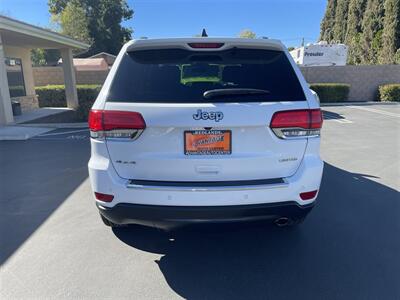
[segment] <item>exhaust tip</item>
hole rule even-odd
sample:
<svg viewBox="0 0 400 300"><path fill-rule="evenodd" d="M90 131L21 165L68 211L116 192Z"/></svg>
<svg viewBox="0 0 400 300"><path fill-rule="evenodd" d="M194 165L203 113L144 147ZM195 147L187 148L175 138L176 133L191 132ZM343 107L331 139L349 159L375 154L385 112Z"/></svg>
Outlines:
<svg viewBox="0 0 400 300"><path fill-rule="evenodd" d="M273 222L279 227L283 227L289 225L290 221L290 219L286 217L281 217L277 219Z"/></svg>

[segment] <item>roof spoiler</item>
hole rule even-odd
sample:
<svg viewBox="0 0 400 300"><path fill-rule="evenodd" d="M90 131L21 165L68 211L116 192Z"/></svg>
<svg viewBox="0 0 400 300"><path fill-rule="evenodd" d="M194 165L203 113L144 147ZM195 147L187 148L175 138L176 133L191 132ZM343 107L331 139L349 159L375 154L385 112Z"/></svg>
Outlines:
<svg viewBox="0 0 400 300"><path fill-rule="evenodd" d="M279 41L270 39L253 39L231 38L215 38L201 37L199 38L179 38L134 40L130 41L126 49L127 52L139 50L162 49L170 48L201 51L215 51L226 50L235 47L255 49L263 49L279 51L283 51L287 48ZM221 47L215 48L194 48L189 45L192 44L202 44L200 43L223 44Z"/></svg>

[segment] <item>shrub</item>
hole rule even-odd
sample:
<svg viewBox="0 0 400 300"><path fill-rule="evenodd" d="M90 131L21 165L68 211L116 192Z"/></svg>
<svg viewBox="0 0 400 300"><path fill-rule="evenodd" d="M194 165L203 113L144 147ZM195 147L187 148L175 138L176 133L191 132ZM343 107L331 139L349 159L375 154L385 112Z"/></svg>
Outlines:
<svg viewBox="0 0 400 300"><path fill-rule="evenodd" d="M24 96L25 94L25 87L21 85L17 86L9 86L9 90L11 98L12 97L17 97Z"/></svg>
<svg viewBox="0 0 400 300"><path fill-rule="evenodd" d="M336 83L314 83L310 85L310 88L315 91L318 95L321 102L342 102L347 100L350 88L350 84Z"/></svg>
<svg viewBox="0 0 400 300"><path fill-rule="evenodd" d="M91 108L93 104L96 99L97 95L93 98L86 98L85 101L83 101L79 100L79 105L76 111L76 116L77 120L84 121L88 121L88 115Z"/></svg>
<svg viewBox="0 0 400 300"><path fill-rule="evenodd" d="M35 89L38 96L39 102L39 107L66 107L65 89L64 85L49 85L45 86L36 87ZM76 111L77 120L87 121L88 113L96 98L101 89L101 85L77 85L77 90L79 102L79 106Z"/></svg>
<svg viewBox="0 0 400 300"><path fill-rule="evenodd" d="M35 87L35 91L38 96L39 103L39 107L65 107L66 105L65 90L63 85L49 85L45 86Z"/></svg>
<svg viewBox="0 0 400 300"><path fill-rule="evenodd" d="M388 85L383 85L379 86L379 98L381 101L394 102L400 102L400 84L386 84Z"/></svg>

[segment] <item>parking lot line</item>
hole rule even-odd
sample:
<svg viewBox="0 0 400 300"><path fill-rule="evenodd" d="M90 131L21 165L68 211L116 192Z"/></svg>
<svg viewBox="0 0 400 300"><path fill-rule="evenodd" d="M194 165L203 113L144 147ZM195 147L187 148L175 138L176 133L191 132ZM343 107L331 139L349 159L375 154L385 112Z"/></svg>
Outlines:
<svg viewBox="0 0 400 300"><path fill-rule="evenodd" d="M347 106L350 108L362 110L366 111L380 114L388 116L400 118L400 114L393 113L385 111L372 108L368 108L363 106Z"/></svg>
<svg viewBox="0 0 400 300"><path fill-rule="evenodd" d="M323 119L325 120L323 121L332 120L338 122L338 123L347 124L353 123L354 122L346 119L342 119L333 117L328 117Z"/></svg>
<svg viewBox="0 0 400 300"><path fill-rule="evenodd" d="M68 131L52 133L42 134L37 137L40 137L50 136L63 135L73 133L81 132L86 131L88 131L88 129L82 129L78 130Z"/></svg>
<svg viewBox="0 0 400 300"><path fill-rule="evenodd" d="M349 124L354 122L347 119L335 119L335 121L338 121L336 122L347 124L345 123Z"/></svg>

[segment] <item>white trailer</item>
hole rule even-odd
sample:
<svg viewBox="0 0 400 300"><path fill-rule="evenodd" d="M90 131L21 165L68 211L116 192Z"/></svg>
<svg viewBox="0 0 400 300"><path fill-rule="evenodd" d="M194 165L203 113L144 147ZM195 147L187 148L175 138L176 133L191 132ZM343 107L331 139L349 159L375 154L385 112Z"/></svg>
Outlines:
<svg viewBox="0 0 400 300"><path fill-rule="evenodd" d="M338 43L339 44L329 44L326 42L322 41L315 44L308 44L290 51L291 55L297 64L303 66L342 66L346 65L347 60L348 48L346 45Z"/></svg>

